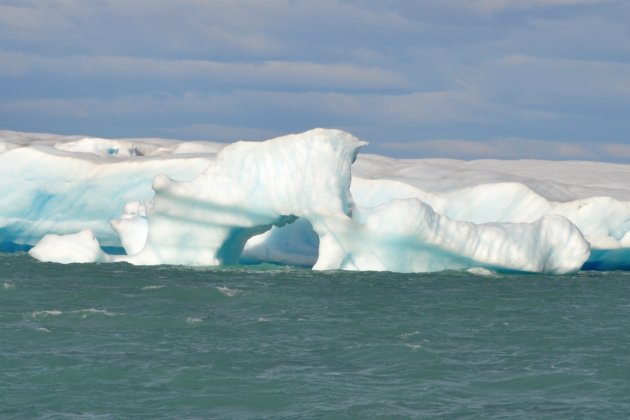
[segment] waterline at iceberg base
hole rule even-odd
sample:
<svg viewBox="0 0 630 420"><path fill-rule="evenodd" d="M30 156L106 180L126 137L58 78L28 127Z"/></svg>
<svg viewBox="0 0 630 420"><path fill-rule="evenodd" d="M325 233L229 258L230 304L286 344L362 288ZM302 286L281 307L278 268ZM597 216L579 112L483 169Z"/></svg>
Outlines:
<svg viewBox="0 0 630 420"><path fill-rule="evenodd" d="M157 139L126 139L116 140L7 132L0 132L0 252L26 250L38 260L64 263L125 261L137 265L173 264L188 265L212 265L267 262L312 267L317 270L356 270L418 272L479 268L492 270L565 274L583 269L630 269L630 165L589 162L513 161L462 161L442 159L395 159L382 156L357 154L364 142L341 130L316 129L263 142L238 142L228 145L209 142L185 142Z"/></svg>

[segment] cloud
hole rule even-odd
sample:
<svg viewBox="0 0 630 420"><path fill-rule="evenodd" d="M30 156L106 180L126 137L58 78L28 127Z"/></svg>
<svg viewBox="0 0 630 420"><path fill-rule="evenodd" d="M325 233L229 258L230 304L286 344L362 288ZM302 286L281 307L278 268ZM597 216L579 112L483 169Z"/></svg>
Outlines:
<svg viewBox="0 0 630 420"><path fill-rule="evenodd" d="M233 142L239 140L264 140L274 138L287 133L239 126L216 124L190 124L192 125L164 128L160 129L165 135L180 138L199 139L203 140Z"/></svg>
<svg viewBox="0 0 630 420"><path fill-rule="evenodd" d="M474 47L474 52L478 53L482 51L495 51L497 55L502 56L519 54L520 55L551 59L565 59L599 61L612 61L623 62L630 52L630 43L621 41L628 38L628 30L626 22L613 22L604 12L584 15L554 17L548 16L531 18L521 25L517 25L511 28L505 35L480 42Z"/></svg>
<svg viewBox="0 0 630 420"><path fill-rule="evenodd" d="M484 101L495 104L497 108L519 110L518 114L539 112L538 122L543 126L546 122L539 119L549 114L559 123L560 119L580 121L582 125L588 120L592 127L598 126L600 130L607 131L603 125L605 120L620 120L630 105L630 63L600 60L545 58L519 54L512 54L495 59L488 60L469 70L467 74L461 74L460 83L471 91L476 91ZM559 130L561 125L556 125L555 131Z"/></svg>
<svg viewBox="0 0 630 420"><path fill-rule="evenodd" d="M9 102L0 102L0 110L7 116L22 114L40 117L58 117L75 119L76 118L86 118L90 116L90 106L88 106L89 101L81 101L62 99L38 99L34 100L21 100Z"/></svg>
<svg viewBox="0 0 630 420"><path fill-rule="evenodd" d="M510 122L540 118L523 111L498 108L494 104L486 103L472 93L463 91L419 92L408 94L365 94L326 92L295 92L240 90L231 92L211 93L193 91L175 95L164 93L115 96L110 98L38 99L7 100L0 102L0 125L22 121L20 116L26 116L30 125L36 120L40 125L30 130L47 131L45 121L60 121L73 130L64 132L74 134L80 131L99 136L129 137L164 136L188 139L234 140L238 138L263 139L286 133L303 131L315 127L325 127L345 129L372 143L371 149L383 144L440 133L456 134L462 125L474 127L480 124L499 125L504 119ZM404 156L421 150L383 147L379 150ZM121 132L119 127L130 127Z"/></svg>
<svg viewBox="0 0 630 420"><path fill-rule="evenodd" d="M411 2L407 0L267 0L178 0L105 0L94 2L79 0L0 0L0 128L116 136L161 136L189 138L260 138L319 126L345 128L372 143L369 147L405 157L426 150L406 143L411 140L452 139L433 144L434 150L465 155L508 156L543 154L580 158L585 151L609 160L625 153L614 145L628 144L630 95L630 6L624 0L451 0ZM609 148L591 148L594 137Z"/></svg>
<svg viewBox="0 0 630 420"><path fill-rule="evenodd" d="M474 121L484 117L477 110L476 98L464 92L424 92L396 95L365 94L361 95L323 92L279 92L273 91L239 90L240 91L211 94L203 92L186 92L180 95L161 94L149 95L131 95L108 98L42 99L26 99L0 102L0 109L7 113L16 112L74 116L77 109L87 110L90 115L125 115L129 116L175 114L202 114L224 118L239 112L241 117L257 115L261 118L267 118L271 115L283 116L288 119L299 117L309 119L348 121L369 119L370 123L404 124Z"/></svg>
<svg viewBox="0 0 630 420"><path fill-rule="evenodd" d="M564 160L585 160L601 158L601 154L597 152L597 145L590 143L578 144L566 142L548 141L534 139L514 138L505 138L482 141L449 139L430 140L404 143L396 142L381 146L381 150L390 149L400 152L405 152L427 157L434 157L468 159L541 159Z"/></svg>
<svg viewBox="0 0 630 420"><path fill-rule="evenodd" d="M261 58L281 59L291 57L307 62L312 55L341 57L367 40L385 46L411 24L402 16L356 2L329 0L310 1L270 0L263 2L255 0L216 0L210 1L184 0L176 2L168 0L109 0L102 2L86 2L79 0L26 2L18 6L1 6L4 18L0 18L0 32L5 48L34 52L62 51L77 55L87 54L162 57L204 58L241 60Z"/></svg>
<svg viewBox="0 0 630 420"><path fill-rule="evenodd" d="M3 118L11 120L27 114L30 120L45 121L51 119L73 121L71 134L82 133L112 137L131 136L151 136L222 141L234 141L238 139L261 140L292 132L297 132L318 126L346 129L371 142L369 149L374 152L403 157L442 157L466 159L494 158L499 159L556 159L630 161L630 144L586 141L579 142L510 137L489 139L431 139L415 141L400 141L400 135L410 138L425 134L427 130L417 130L417 120L443 127L464 122L475 122L478 110L474 103L475 99L460 93L450 92L404 95L365 95L361 96L311 92L291 93L241 91L216 95L191 92L182 96L154 96L140 95L106 99L92 98L48 100L23 100L15 102L0 102L0 125ZM138 131L129 131L123 135L117 134L108 122L113 120L122 125L141 123ZM381 127L402 126L398 133L390 133ZM46 125L33 127L35 131L50 131ZM408 108L407 112L397 114L394 110Z"/></svg>
<svg viewBox="0 0 630 420"><path fill-rule="evenodd" d="M630 144L605 144L600 147L605 154L607 158L617 159L630 160Z"/></svg>
<svg viewBox="0 0 630 420"><path fill-rule="evenodd" d="M608 2L608 0L479 0L471 2L477 7L484 11L488 11L493 12L508 9L524 9L550 7L564 7L582 5L591 5L604 4Z"/></svg>
<svg viewBox="0 0 630 420"><path fill-rule="evenodd" d="M349 64L278 61L244 62L222 62L209 60L165 59L119 56L73 56L60 58L39 56L30 54L0 52L0 75L15 77L42 74L74 78L101 79L105 78L128 80L152 78L163 81L183 80L189 82L207 81L222 87L242 87L263 86L267 89L287 88L316 89L376 89L409 87L408 83L403 75L396 72L375 67L368 67Z"/></svg>
<svg viewBox="0 0 630 420"><path fill-rule="evenodd" d="M578 96L625 96L624 89L619 89L630 81L630 63L593 60L553 59L535 57L517 54L507 56L495 61L488 62L486 74L493 77L494 81L499 80L504 82L504 88L510 87L513 91L520 83L527 82L532 87L525 92L532 95L549 94L562 94Z"/></svg>
<svg viewBox="0 0 630 420"><path fill-rule="evenodd" d="M519 11L535 9L554 8L565 8L579 6L590 6L601 5L612 2L610 0L443 0L444 4L451 7L456 7L483 15L493 15L501 12L515 10Z"/></svg>

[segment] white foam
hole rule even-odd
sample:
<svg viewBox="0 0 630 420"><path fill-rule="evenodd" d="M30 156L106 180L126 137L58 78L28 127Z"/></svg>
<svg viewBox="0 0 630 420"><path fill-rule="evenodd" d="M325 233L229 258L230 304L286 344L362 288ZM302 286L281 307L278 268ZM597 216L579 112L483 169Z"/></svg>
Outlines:
<svg viewBox="0 0 630 420"><path fill-rule="evenodd" d="M418 331L413 331L415 332L401 334L400 336L402 339L406 339L413 336L418 335L421 333Z"/></svg>
<svg viewBox="0 0 630 420"><path fill-rule="evenodd" d="M59 310L43 310L41 311L36 311L31 313L30 315L32 318L36 318L52 316L58 316L62 314L63 312Z"/></svg>
<svg viewBox="0 0 630 420"><path fill-rule="evenodd" d="M227 287L221 286L215 288L217 289L217 290L226 296L231 297L238 295L238 294L242 293L242 290L236 289L231 289Z"/></svg>
<svg viewBox="0 0 630 420"><path fill-rule="evenodd" d="M469 273L479 276L488 277L492 277L498 275L495 271L487 269L488 268L478 267L473 267L466 270Z"/></svg>
<svg viewBox="0 0 630 420"><path fill-rule="evenodd" d="M187 317L186 320L187 323L193 325L194 325L198 324L202 322L202 319L197 317Z"/></svg>
<svg viewBox="0 0 630 420"><path fill-rule="evenodd" d="M120 316L125 314L112 312L102 309L88 308L86 309L80 309L71 311L68 313L79 314L83 314L85 318L88 314L97 314L104 315L108 317Z"/></svg>
<svg viewBox="0 0 630 420"><path fill-rule="evenodd" d="M59 310L48 310L38 311L32 312L30 316L33 318L39 318L51 316L59 316L65 313L68 314L82 314L83 319L90 314L97 314L104 315L109 317L118 316L124 315L125 314L112 312L103 309L89 308L86 309L80 309L68 311L64 312Z"/></svg>
<svg viewBox="0 0 630 420"><path fill-rule="evenodd" d="M141 290L155 290L160 289L166 287L163 285L149 285L141 288Z"/></svg>

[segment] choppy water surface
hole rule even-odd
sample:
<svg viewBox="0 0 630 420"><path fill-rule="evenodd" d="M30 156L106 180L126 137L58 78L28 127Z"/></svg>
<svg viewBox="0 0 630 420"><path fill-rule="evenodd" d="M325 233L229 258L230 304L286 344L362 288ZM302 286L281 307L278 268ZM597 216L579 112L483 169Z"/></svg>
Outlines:
<svg viewBox="0 0 630 420"><path fill-rule="evenodd" d="M327 417L405 416L410 417L548 417L622 418L630 416L630 273L582 273L571 276L508 275L483 276L464 273L415 274L322 272L274 267L203 269L117 265L56 265L39 263L24 255L0 255L0 418L43 417L54 418Z"/></svg>

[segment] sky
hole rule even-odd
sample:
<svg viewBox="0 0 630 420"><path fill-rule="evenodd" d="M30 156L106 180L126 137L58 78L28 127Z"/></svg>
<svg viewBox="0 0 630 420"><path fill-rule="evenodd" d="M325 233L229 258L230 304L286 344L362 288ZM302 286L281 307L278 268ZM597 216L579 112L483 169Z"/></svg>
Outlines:
<svg viewBox="0 0 630 420"><path fill-rule="evenodd" d="M406 157L577 159L630 162L630 0L101 0L0 0L0 129L107 137L155 137L222 141L261 140L318 127L344 129L371 143L364 152Z"/></svg>

